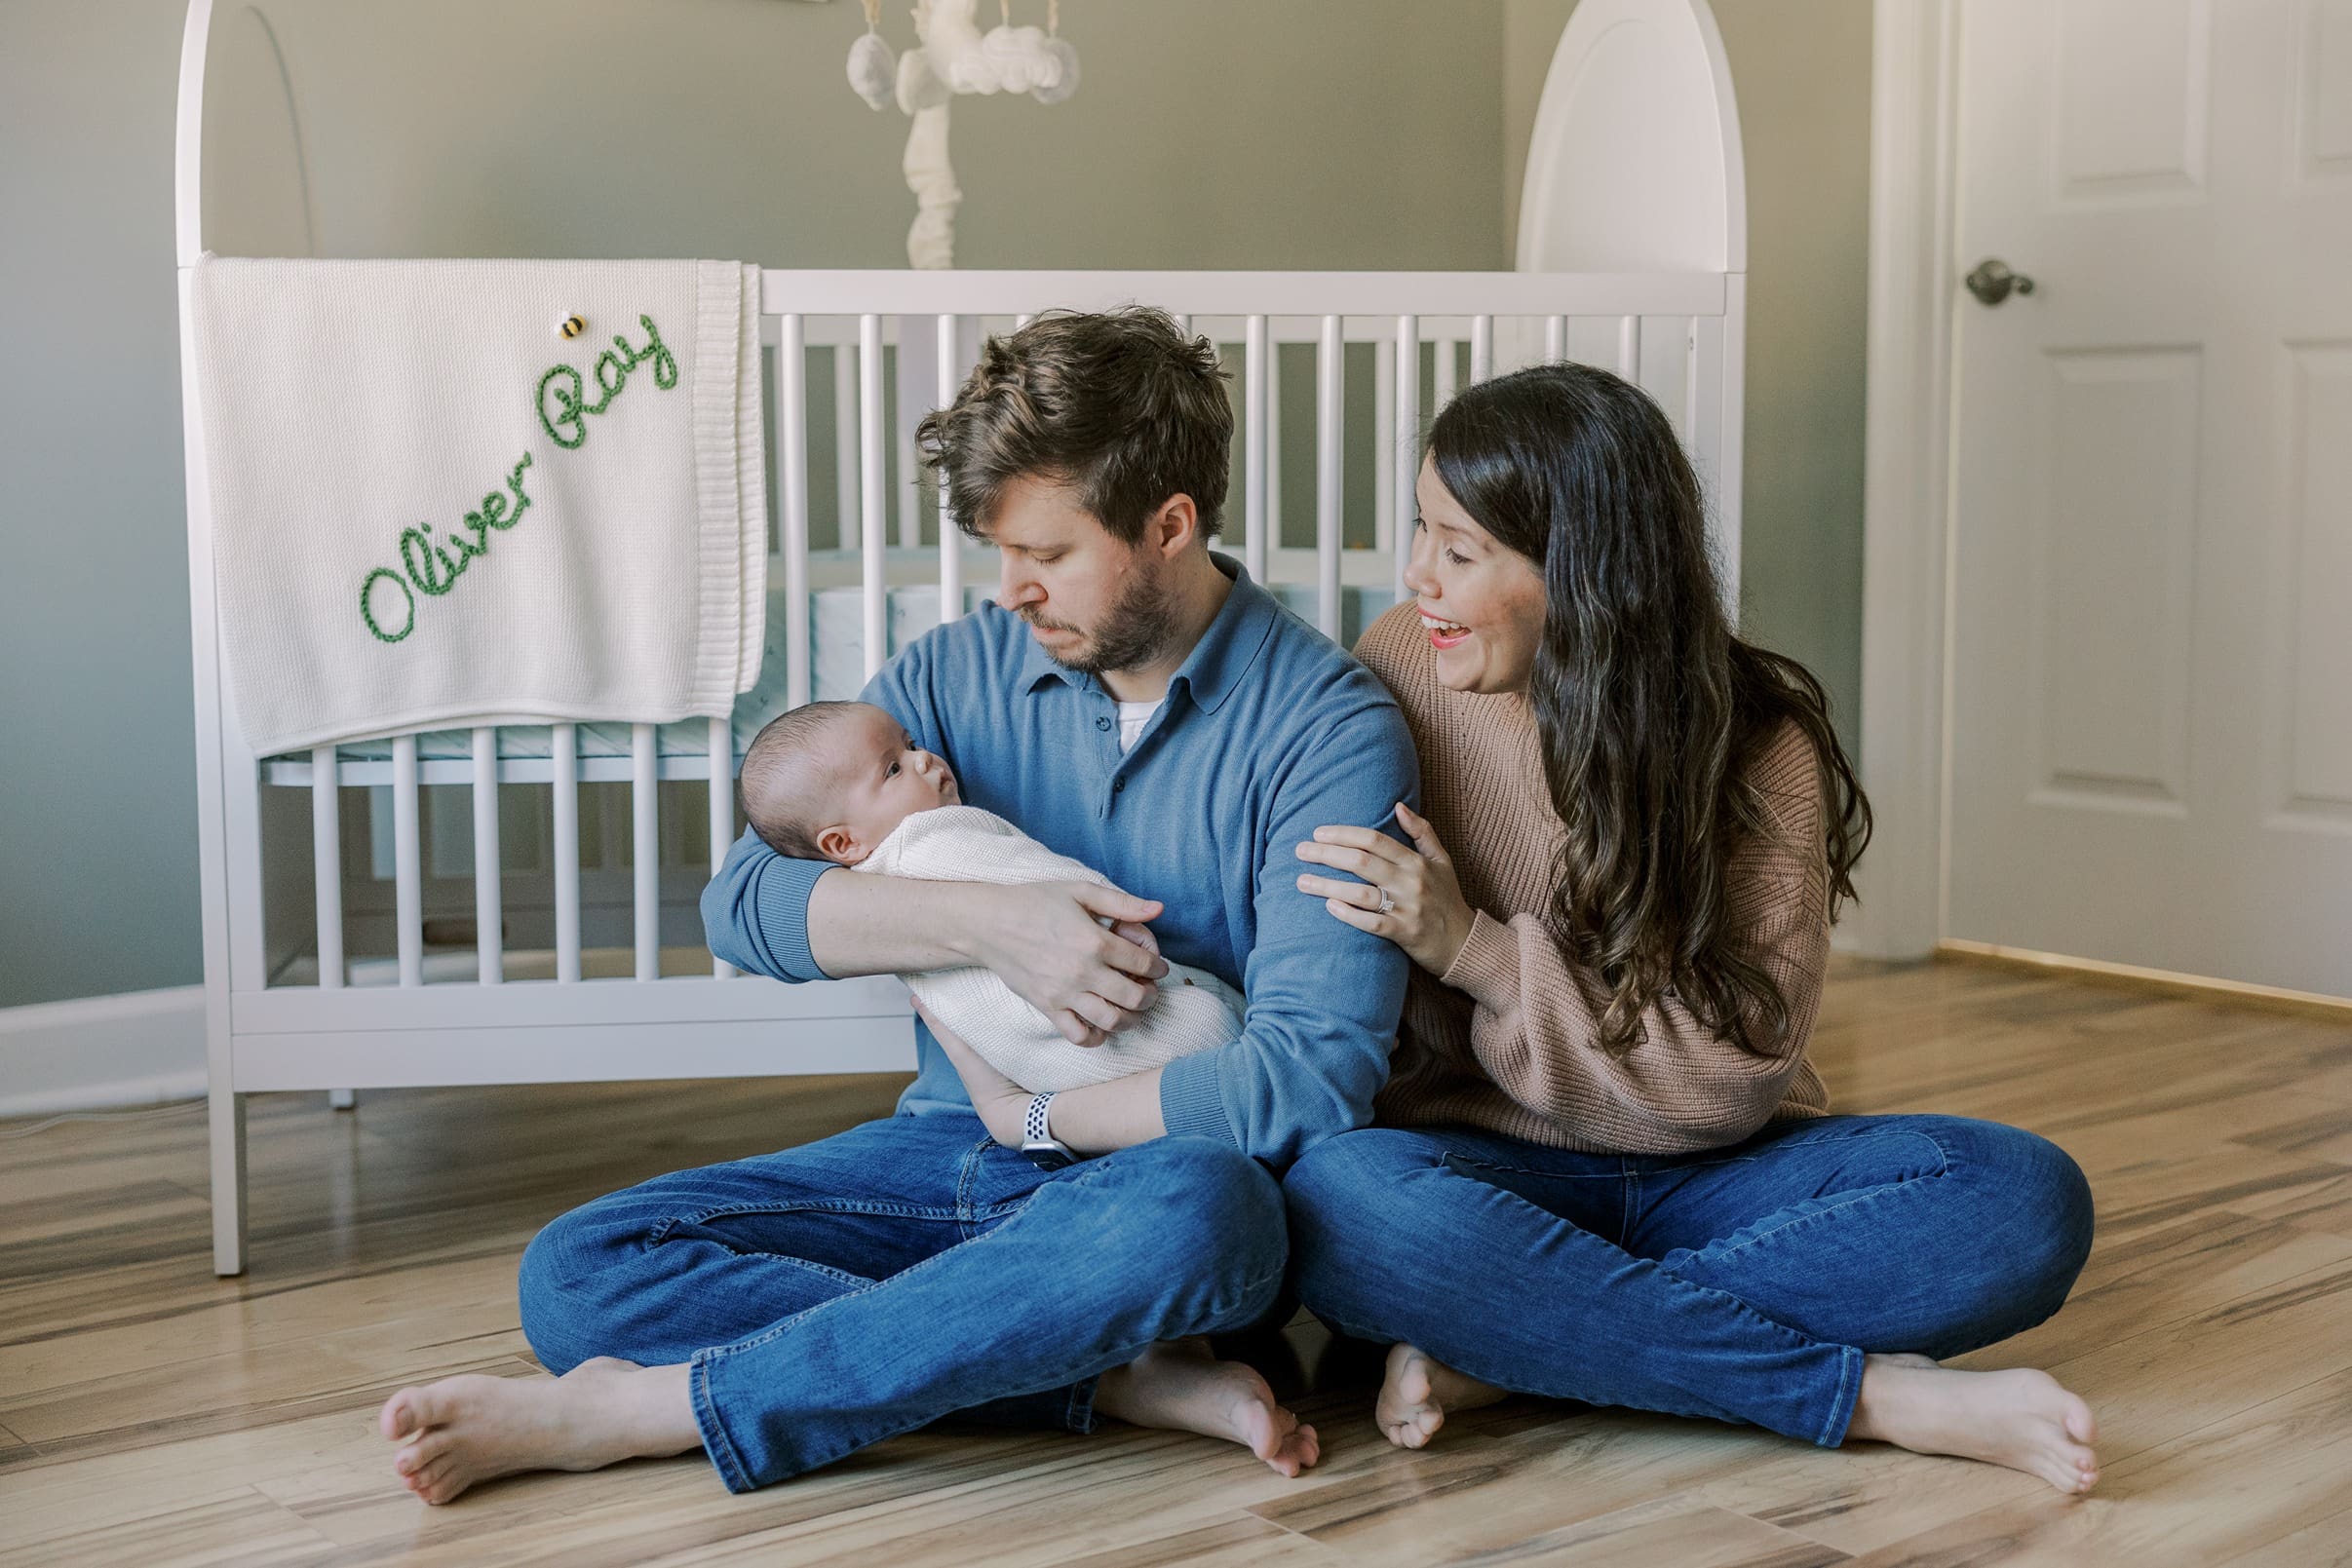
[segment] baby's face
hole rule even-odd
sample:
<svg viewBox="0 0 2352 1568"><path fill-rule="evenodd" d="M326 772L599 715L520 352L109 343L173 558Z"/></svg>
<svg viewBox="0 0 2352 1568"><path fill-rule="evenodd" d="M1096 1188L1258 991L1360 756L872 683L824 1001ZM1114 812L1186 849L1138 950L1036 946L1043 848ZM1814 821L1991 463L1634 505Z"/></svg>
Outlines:
<svg viewBox="0 0 2352 1568"><path fill-rule="evenodd" d="M829 814L848 836L842 853L831 857L851 864L869 854L908 816L921 811L961 803L957 781L942 758L916 746L901 725L882 709L863 705L841 718L828 737L835 790Z"/></svg>

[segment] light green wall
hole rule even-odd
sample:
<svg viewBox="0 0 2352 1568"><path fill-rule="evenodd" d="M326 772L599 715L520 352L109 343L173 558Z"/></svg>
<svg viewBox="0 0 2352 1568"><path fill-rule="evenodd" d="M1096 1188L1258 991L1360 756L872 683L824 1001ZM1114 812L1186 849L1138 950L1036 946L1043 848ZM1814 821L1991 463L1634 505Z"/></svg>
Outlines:
<svg viewBox="0 0 2352 1568"><path fill-rule="evenodd" d="M856 0L268 0L309 133L322 251L332 255L726 255L781 266L901 267L911 203L899 171L908 122L895 109L869 111L847 88L843 57L864 24ZM1072 100L1047 109L1024 96L959 97L952 107L952 153L964 194L956 260L959 267L1264 268L1488 267L1504 264L1493 185L1482 176L1501 159L1499 3L1431 6L1410 0L1069 0L1063 29L1082 52L1083 84ZM889 5L884 29L898 46L912 40L905 3ZM245 89L270 88L258 57L240 53ZM1018 0L1021 15L1042 19L1043 0Z"/></svg>
<svg viewBox="0 0 2352 1568"><path fill-rule="evenodd" d="M9 301L12 368L0 392L0 1006L189 983L201 978L172 214L172 141L181 0L0 0L0 297ZM855 99L842 63L863 20L855 0L265 0L301 113L321 252L329 255L722 255L789 266L901 267L911 204L898 172L906 121ZM1501 0L1431 7L1416 0L1069 0L1064 28L1083 53L1084 85L1067 104L965 97L954 106L953 153L965 194L958 261L966 267L1487 268L1505 262L1493 171L1501 160ZM249 7L222 0L209 126L220 151L207 240L223 252L298 250L274 60ZM906 6L893 3L887 24L904 40Z"/></svg>
<svg viewBox="0 0 2352 1568"><path fill-rule="evenodd" d="M12 371L0 389L0 1006L193 982L200 978L170 166L181 0L3 0L0 19L0 295L10 301ZM841 74L859 7L790 0L274 0L267 4L300 108L322 254L737 255L776 265L900 266L910 204L897 173L906 122L858 103ZM959 99L952 147L965 191L958 262L969 267L1485 268L1507 264L1523 153L1549 55L1573 0L1070 0L1063 12L1087 73L1078 96L1050 110L1024 99ZM1750 633L1807 662L1829 683L1849 735L1859 688L1863 279L1866 246L1870 0L1716 0L1746 124L1752 231L1744 593ZM222 3L212 134L239 154L214 182L210 242L222 250L295 249L274 123L275 67L247 7Z"/></svg>
<svg viewBox="0 0 2352 1568"><path fill-rule="evenodd" d="M1732 72L1745 143L1750 252L1742 544L1742 633L1804 663L1828 687L1841 738L1856 751L1861 685L1863 465L1871 24L1871 0L1712 0ZM1506 0L1502 204L1506 235L1514 235L1525 153L1550 57L1576 0Z"/></svg>
<svg viewBox="0 0 2352 1568"><path fill-rule="evenodd" d="M0 380L0 1006L192 982L201 979L185 530L183 526L171 155L179 6L171 0L8 0L0 5L0 277L12 363Z"/></svg>

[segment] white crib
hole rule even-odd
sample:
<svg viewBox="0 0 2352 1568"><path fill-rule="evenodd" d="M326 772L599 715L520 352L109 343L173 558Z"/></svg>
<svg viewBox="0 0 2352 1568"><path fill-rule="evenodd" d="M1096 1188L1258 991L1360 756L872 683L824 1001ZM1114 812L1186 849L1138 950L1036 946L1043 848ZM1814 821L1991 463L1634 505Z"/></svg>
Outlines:
<svg viewBox="0 0 2352 1568"><path fill-rule="evenodd" d="M885 484L892 461L911 476L911 424L927 402L950 398L981 338L1047 308L1156 303L1218 344L1239 390L1237 481L1224 547L1330 635L1347 637L1399 594L1411 527L1416 426L1461 383L1544 357L1600 363L1642 382L1676 418L1709 487L1727 581L1737 583L1746 224L1738 127L1720 44L1703 0L1583 0L1555 57L1529 161L1517 273L1147 273L766 271L760 295L773 437L770 669L733 724L520 727L322 746L300 758L259 758L246 746L222 677L189 289L202 244L199 175L211 0L191 0L180 70L176 189L216 1272L243 1270L245 1093L402 1087L905 1070L913 1064L905 988L885 977L788 986L739 976L701 948L692 897L737 832L731 784L739 738L774 708L851 692L899 645L968 605L993 579L990 554L964 541L912 483ZM470 910L433 914L427 864L444 842L461 845L472 874ZM528 806L545 883L502 870L501 832L520 800ZM1284 362L1314 380L1313 443L1283 438ZM1285 514L1282 457L1314 454L1311 518ZM598 786L625 786L628 811L598 812L583 886L583 803ZM1345 494L1349 439L1373 447L1370 505ZM343 820L359 786L381 844L355 859ZM830 468L833 515L811 519L812 472ZM814 418L811 368L832 374L831 419Z"/></svg>

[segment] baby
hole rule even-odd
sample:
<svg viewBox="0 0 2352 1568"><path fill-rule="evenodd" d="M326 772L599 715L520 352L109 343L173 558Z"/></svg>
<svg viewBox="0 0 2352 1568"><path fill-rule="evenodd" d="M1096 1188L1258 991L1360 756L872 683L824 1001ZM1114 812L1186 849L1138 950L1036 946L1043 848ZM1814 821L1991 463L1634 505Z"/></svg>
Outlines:
<svg viewBox="0 0 2352 1568"><path fill-rule="evenodd" d="M770 847L790 858L828 860L860 871L925 879L1013 884L1077 880L1110 887L1108 877L1046 848L998 816L961 803L957 782L942 758L916 747L898 721L877 706L823 701L790 710L765 725L747 750L740 771L741 796L750 824ZM1236 1039L1242 1028L1243 998L1213 974L1172 963L1156 1003L1138 1022L1098 1047L1073 1046L1033 1007L985 968L967 967L902 975L935 1016L1011 1081L1034 1092L1064 1090L1133 1074Z"/></svg>

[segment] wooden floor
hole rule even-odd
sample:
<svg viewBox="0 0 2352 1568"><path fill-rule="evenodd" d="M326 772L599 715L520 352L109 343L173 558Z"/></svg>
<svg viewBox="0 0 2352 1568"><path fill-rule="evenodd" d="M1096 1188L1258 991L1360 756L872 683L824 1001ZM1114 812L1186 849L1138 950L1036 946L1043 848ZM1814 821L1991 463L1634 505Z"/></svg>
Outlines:
<svg viewBox="0 0 2352 1568"><path fill-rule="evenodd" d="M2094 1404L2102 1429L2103 1484L2090 1500L2065 1501L2012 1472L1867 1445L1825 1452L1749 1430L1518 1400L1459 1418L1421 1455L1392 1451L1370 1428L1366 1390L1323 1387L1300 1402L1325 1434L1325 1463L1293 1483L1210 1440L1111 1427L1092 1437L938 1430L897 1439L810 1477L732 1498L701 1456L493 1483L437 1511L396 1486L373 1412L399 1385L465 1370L541 1377L517 1324L515 1263L536 1227L575 1203L648 1175L814 1137L888 1108L897 1078L363 1093L357 1112L333 1113L319 1095L260 1096L251 1103L251 1270L233 1281L210 1273L203 1117L191 1108L142 1121L74 1122L0 1143L0 1563L631 1562L1429 1564L2216 1563L2352 1563L2352 1026L1973 965L1909 967L1840 966L1814 1051L1843 1110L1936 1110L2004 1119L2056 1138L2089 1170L2100 1207L2098 1247L2070 1304L2052 1321L1965 1364L2048 1366ZM1292 1331L1310 1363L1318 1336Z"/></svg>

